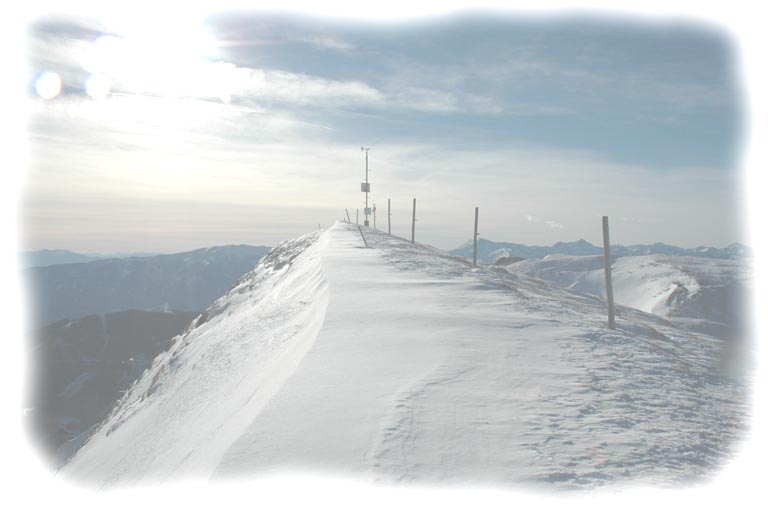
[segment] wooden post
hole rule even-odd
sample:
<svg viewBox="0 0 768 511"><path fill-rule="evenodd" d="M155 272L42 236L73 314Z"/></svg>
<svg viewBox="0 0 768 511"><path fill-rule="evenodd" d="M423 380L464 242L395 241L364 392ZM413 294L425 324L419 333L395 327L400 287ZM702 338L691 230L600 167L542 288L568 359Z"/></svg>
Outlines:
<svg viewBox="0 0 768 511"><path fill-rule="evenodd" d="M391 199L388 198L388 235L391 235Z"/></svg>
<svg viewBox="0 0 768 511"><path fill-rule="evenodd" d="M602 216L602 223L604 246L604 264L605 274L606 296L608 304L608 325L609 329L615 329L614 303L612 286L611 265L609 231L608 216Z"/></svg>
<svg viewBox="0 0 768 511"><path fill-rule="evenodd" d="M373 213L374 225L374 229L376 229L376 207L374 202L373 205Z"/></svg>
<svg viewBox="0 0 768 511"><path fill-rule="evenodd" d="M414 198L413 201L413 206L412 227L412 244L415 244L415 232L416 212L416 198Z"/></svg>
<svg viewBox="0 0 768 511"><path fill-rule="evenodd" d="M367 249L368 245L367 242L364 236L361 228L359 224L357 225L359 230L359 231L364 243L364 244Z"/></svg>
<svg viewBox="0 0 768 511"><path fill-rule="evenodd" d="M473 263L473 267L477 267L477 250L478 228L478 220L479 208L475 207L474 235Z"/></svg>
<svg viewBox="0 0 768 511"><path fill-rule="evenodd" d="M345 208L345 210L348 222L351 223L351 221L349 213L347 208Z"/></svg>
<svg viewBox="0 0 768 511"><path fill-rule="evenodd" d="M359 225L359 209L356 209L356 224Z"/></svg>

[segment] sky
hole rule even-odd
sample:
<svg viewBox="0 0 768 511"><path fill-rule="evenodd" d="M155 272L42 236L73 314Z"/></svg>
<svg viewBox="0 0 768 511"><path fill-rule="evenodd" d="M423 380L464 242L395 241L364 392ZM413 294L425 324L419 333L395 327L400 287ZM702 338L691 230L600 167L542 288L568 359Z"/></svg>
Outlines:
<svg viewBox="0 0 768 511"><path fill-rule="evenodd" d="M386 229L387 198L392 200L392 234L409 237L412 200L417 197L417 240L442 248L453 249L472 237L474 208L479 206L481 238L538 245L581 239L601 244L601 216L610 217L612 242L625 244L662 242L688 247L745 242L739 164L745 117L736 43L718 26L677 18L652 20L572 14L535 16L469 11L408 20L360 20L243 10L143 17L45 14L28 25L27 112L30 157L22 188L19 213L21 249L63 248L85 253L174 252L206 246L242 243L270 245L331 223L364 207L365 154L360 147L368 148L372 201L377 207L377 228Z"/></svg>

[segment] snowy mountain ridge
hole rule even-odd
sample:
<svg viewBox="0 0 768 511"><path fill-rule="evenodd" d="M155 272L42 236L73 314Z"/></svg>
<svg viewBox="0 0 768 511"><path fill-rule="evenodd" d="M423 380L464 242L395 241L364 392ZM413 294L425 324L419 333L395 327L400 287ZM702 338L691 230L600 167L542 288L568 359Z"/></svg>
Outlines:
<svg viewBox="0 0 768 511"><path fill-rule="evenodd" d="M747 301L751 287L752 265L749 259L725 259L655 254L616 258L611 265L614 296L617 303L661 316L687 329L735 342L743 342L748 330L749 316ZM605 298L605 282L602 256L572 256L552 254L541 259L521 261L505 266L508 271L542 279L553 285L599 296Z"/></svg>
<svg viewBox="0 0 768 511"><path fill-rule="evenodd" d="M61 475L97 485L142 484L190 476L208 478L251 477L273 470L313 468L385 481L472 482L586 488L614 484L674 484L709 476L723 461L741 436L745 411L745 383L724 368L724 341L684 331L653 315L620 306L618 330L605 328L605 304L600 298L548 286L540 280L490 267L474 269L461 258L366 228L369 249L365 249L354 225L338 223L332 227L279 245L201 316L145 372L80 451L61 469Z"/></svg>
<svg viewBox="0 0 768 511"><path fill-rule="evenodd" d="M558 242L551 246L532 246L516 243L491 241L483 238L478 238L478 258L483 261L491 263L502 257L518 257L526 259L539 259L549 255L555 254L581 256L594 255L601 255L603 251L602 247L595 246L583 239L572 242ZM739 243L735 243L723 248L706 247L702 246L691 249L686 249L658 242L653 244L621 245L611 245L611 256L616 257L661 254L702 257L720 259L739 259L751 256L751 250L746 246ZM473 254L473 243L471 240L449 252L471 258Z"/></svg>
<svg viewBox="0 0 768 511"><path fill-rule="evenodd" d="M223 454L227 444L216 441L215 435L226 441L240 433L294 367L322 318L323 307L309 308L305 299L325 300L319 266L310 262L299 271L288 272L289 266L297 256L312 260L312 250L303 251L319 238L316 232L296 240L279 245L229 291L194 321L186 333L175 338L170 349L156 358L151 366L120 401L100 429L77 456L86 460L93 444L111 444L117 442L125 446L122 459L102 459L85 467L93 475L100 474L106 464L124 470L140 463L143 470L128 474L126 478L163 478L181 465L194 471L200 466L207 467ZM182 419L203 412L210 419L196 428L184 428ZM145 418L159 412L161 419L150 424ZM268 334L256 340L249 336L250 331ZM247 387L242 384L247 372L253 382ZM188 446L200 446L193 456L188 450ZM145 448L138 453L131 447L134 443ZM218 392L206 393L208 386L213 386ZM115 477L114 473L106 472L104 476ZM253 372L248 369L248 363L253 364Z"/></svg>

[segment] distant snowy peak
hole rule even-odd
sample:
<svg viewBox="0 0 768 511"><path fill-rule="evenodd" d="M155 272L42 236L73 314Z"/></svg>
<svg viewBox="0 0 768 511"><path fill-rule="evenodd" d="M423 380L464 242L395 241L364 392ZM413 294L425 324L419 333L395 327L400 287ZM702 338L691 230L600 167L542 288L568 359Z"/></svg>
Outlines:
<svg viewBox="0 0 768 511"><path fill-rule="evenodd" d="M662 254L669 255L703 257L715 259L737 259L751 256L751 250L744 245L737 243L732 244L724 248L720 248L700 246L693 249L686 249L675 246L662 243L655 243L651 245L636 245L628 246L616 245L611 247L612 255L619 257L625 256L646 255Z"/></svg>
<svg viewBox="0 0 768 511"><path fill-rule="evenodd" d="M558 242L554 245L552 247L553 252L556 253L572 255L596 255L602 253L601 249L595 246L583 239L579 239L577 242Z"/></svg>
<svg viewBox="0 0 768 511"><path fill-rule="evenodd" d="M551 246L530 246L521 244L505 242L497 242L480 238L478 242L478 258L484 262L495 263L500 257L511 257L527 259L539 259L551 254L559 254L575 256L602 255L602 247L598 247L583 239L573 242L558 242ZM686 249L658 242L653 244L642 244L625 246L621 245L611 245L611 253L613 257L617 257L662 254L669 255L703 257L717 259L737 259L751 256L751 248L739 243L734 243L724 248L705 247L701 246L693 249ZM473 242L469 241L449 252L469 258L473 256Z"/></svg>
<svg viewBox="0 0 768 511"><path fill-rule="evenodd" d="M484 262L495 263L501 258L511 258L534 259L542 258L549 254L557 253L569 255L597 255L603 253L601 249L582 239L575 242L559 242L552 246L529 246L521 244L504 242L496 242L482 238L478 240L478 258ZM469 241L460 247L449 252L469 258L473 256L473 242Z"/></svg>
<svg viewBox="0 0 768 511"><path fill-rule="evenodd" d="M658 242L650 245L636 245L626 246L618 245L612 246L612 254L617 256L636 255L649 255L656 254L679 255L687 255L686 253L691 251L674 246ZM695 253L689 255L700 255L699 249L694 249Z"/></svg>
<svg viewBox="0 0 768 511"><path fill-rule="evenodd" d="M747 246L740 243L734 243L723 249L727 252L734 258L748 257L752 257L752 252L751 248Z"/></svg>
<svg viewBox="0 0 768 511"><path fill-rule="evenodd" d="M474 244L472 240L469 240L456 249L457 250L473 250L473 248ZM485 242L483 241L488 241L481 238L478 238L478 243Z"/></svg>

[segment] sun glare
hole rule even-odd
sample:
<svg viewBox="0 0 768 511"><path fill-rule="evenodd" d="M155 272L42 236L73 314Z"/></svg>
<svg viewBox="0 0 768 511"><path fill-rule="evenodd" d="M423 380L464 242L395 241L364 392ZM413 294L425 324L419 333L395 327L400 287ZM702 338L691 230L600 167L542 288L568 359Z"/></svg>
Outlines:
<svg viewBox="0 0 768 511"><path fill-rule="evenodd" d="M146 26L117 35L102 35L92 42L81 63L92 76L86 86L86 92L93 98L103 98L115 87L126 92L171 97L187 97L218 98L226 102L231 96L226 79L222 79L222 73L227 73L227 66L217 60L219 56L216 39L203 24L172 24Z"/></svg>
<svg viewBox="0 0 768 511"><path fill-rule="evenodd" d="M94 74L89 77L85 84L86 93L91 97L95 99L103 99L110 93L111 85L111 80L106 76L102 74Z"/></svg>

